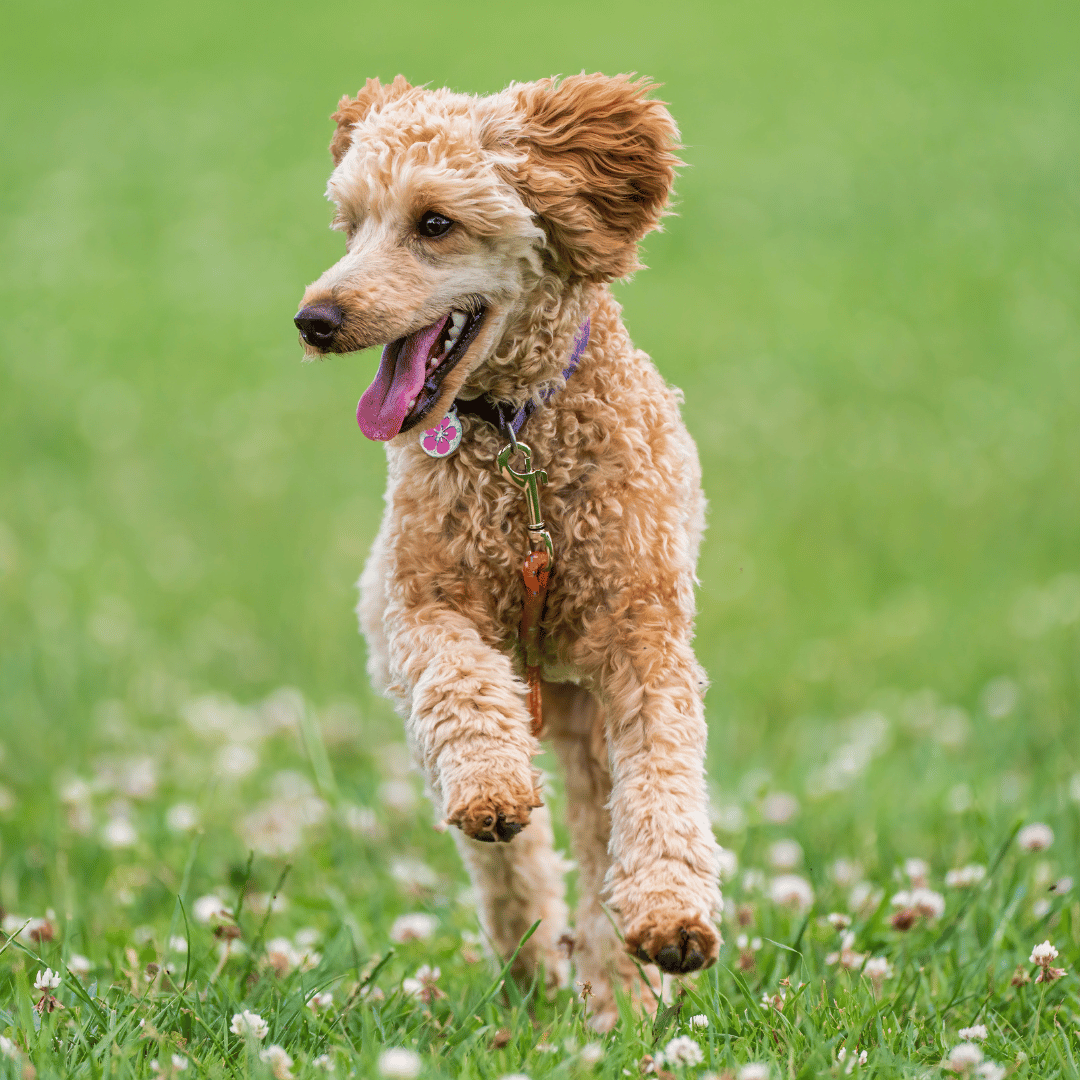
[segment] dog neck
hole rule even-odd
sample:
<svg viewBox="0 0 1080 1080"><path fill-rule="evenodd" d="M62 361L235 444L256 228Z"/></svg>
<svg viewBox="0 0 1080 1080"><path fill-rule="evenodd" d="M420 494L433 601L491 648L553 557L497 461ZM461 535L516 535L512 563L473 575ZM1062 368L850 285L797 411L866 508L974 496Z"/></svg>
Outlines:
<svg viewBox="0 0 1080 1080"><path fill-rule="evenodd" d="M574 347L574 340L581 326L594 312L598 300L597 287L578 282L568 283L552 273L546 273L536 282L521 310L504 333L501 340L485 363L465 381L456 396L460 401L485 397L513 406L511 413L515 413L529 400L544 401L548 389L559 389L563 384L563 373Z"/></svg>
<svg viewBox="0 0 1080 1080"><path fill-rule="evenodd" d="M537 394L530 397L517 409L512 401L499 401L487 393L476 399L458 399L455 404L459 413L474 416L499 429L505 436L513 441L536 409L556 393L559 387L555 385L549 385ZM576 370L590 337L591 321L587 316L574 337L572 351L561 374L564 385Z"/></svg>

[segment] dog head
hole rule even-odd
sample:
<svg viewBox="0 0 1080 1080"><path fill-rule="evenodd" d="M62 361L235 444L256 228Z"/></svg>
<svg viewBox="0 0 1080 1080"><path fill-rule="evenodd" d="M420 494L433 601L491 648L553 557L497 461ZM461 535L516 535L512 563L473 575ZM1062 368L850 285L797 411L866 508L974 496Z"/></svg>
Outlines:
<svg viewBox="0 0 1080 1080"><path fill-rule="evenodd" d="M513 86L486 99L410 86L401 75L385 87L372 78L354 99L343 98L332 118L338 123L330 148L335 164L326 192L336 208L333 227L346 235L346 254L307 289L295 321L309 356L385 345L378 373L359 403L357 419L369 439L389 440L447 409L467 380L473 386L509 329L532 305L542 282L554 280L559 286L615 280L638 268L637 242L660 223L674 176L677 129L663 104L646 96L652 84L622 76L584 75Z"/></svg>

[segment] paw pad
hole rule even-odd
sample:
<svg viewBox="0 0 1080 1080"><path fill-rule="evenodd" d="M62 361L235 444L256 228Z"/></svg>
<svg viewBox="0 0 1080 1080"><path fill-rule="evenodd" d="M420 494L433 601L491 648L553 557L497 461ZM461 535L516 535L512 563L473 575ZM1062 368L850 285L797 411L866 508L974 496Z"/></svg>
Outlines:
<svg viewBox="0 0 1080 1080"><path fill-rule="evenodd" d="M661 970L673 974L686 974L711 965L718 956L719 938L715 930L705 923L693 920L688 922L667 927L654 925L628 938L628 948L640 961L656 964Z"/></svg>

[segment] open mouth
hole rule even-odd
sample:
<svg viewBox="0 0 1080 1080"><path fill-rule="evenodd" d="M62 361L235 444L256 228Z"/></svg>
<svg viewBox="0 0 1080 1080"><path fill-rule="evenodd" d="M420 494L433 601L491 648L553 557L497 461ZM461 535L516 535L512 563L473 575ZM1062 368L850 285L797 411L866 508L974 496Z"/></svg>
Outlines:
<svg viewBox="0 0 1080 1080"><path fill-rule="evenodd" d="M364 434L372 440L386 441L418 425L427 415L438 400L444 380L466 353L482 324L487 309L479 308L475 313L457 308L429 326L385 345L377 374L357 405L357 421Z"/></svg>

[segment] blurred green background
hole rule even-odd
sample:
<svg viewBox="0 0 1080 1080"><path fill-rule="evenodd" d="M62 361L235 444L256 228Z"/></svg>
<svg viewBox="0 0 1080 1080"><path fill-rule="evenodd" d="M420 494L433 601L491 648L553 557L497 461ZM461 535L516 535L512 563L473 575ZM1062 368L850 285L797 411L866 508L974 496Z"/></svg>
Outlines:
<svg viewBox="0 0 1080 1080"><path fill-rule="evenodd" d="M1080 16L1072 3L620 3L442 5L37 3L7 10L0 49L0 706L4 781L17 800L54 799L50 776L77 771L100 746L169 739L184 701L211 691L248 703L290 684L321 708L345 701L361 741L394 730L388 707L369 694L353 615L354 585L381 512L383 450L360 436L352 413L376 360L371 353L304 366L291 321L303 288L341 253L323 197L334 103L375 74L481 93L552 73L637 71L659 80L686 142L676 216L645 245L649 270L617 288L634 339L687 394L685 417L701 448L711 515L701 567L699 653L710 673L711 766L718 797L778 784L822 803L813 819L824 851L840 829L884 816L908 839L939 825L943 806L1001 816L1057 806L1078 754L1080 567L1078 315L1080 295ZM850 731L864 758L890 750L870 781L842 758ZM889 726L867 743L847 719L879 708Z"/></svg>

